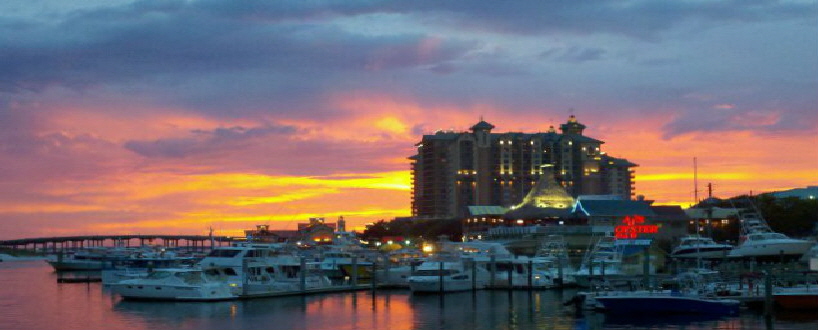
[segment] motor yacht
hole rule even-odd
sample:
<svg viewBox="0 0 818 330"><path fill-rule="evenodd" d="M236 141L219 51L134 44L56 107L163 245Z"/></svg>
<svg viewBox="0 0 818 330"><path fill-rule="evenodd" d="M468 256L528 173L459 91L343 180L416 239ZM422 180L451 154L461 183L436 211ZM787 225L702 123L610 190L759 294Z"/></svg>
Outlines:
<svg viewBox="0 0 818 330"><path fill-rule="evenodd" d="M409 287L413 293L437 293L462 291L485 288L488 283L488 274L485 269L472 262L467 263L462 259L444 260L443 259L426 261L419 265L416 270L408 279Z"/></svg>
<svg viewBox="0 0 818 330"><path fill-rule="evenodd" d="M123 280L143 278L149 275L150 271L160 268L184 268L193 266L198 258L180 255L175 252L162 247L148 248L142 249L133 253L126 259L111 262L111 267L102 269L101 274L102 285L109 285Z"/></svg>
<svg viewBox="0 0 818 330"><path fill-rule="evenodd" d="M196 264L202 270L213 270L226 277L228 282L239 287L244 283L243 275L244 270L248 267L274 265L282 258L295 258L295 253L282 244L254 243L233 243L231 246L214 248L211 252Z"/></svg>
<svg viewBox="0 0 818 330"><path fill-rule="evenodd" d="M556 286L558 282L558 275L556 271L556 267L551 260L536 258L520 257L496 262L496 268L494 285L500 287L551 288Z"/></svg>
<svg viewBox="0 0 818 330"><path fill-rule="evenodd" d="M694 235L692 236L683 237L678 245L672 250L671 255L673 258L684 259L716 259L726 257L733 248L733 246L728 244L723 244L717 243L711 238Z"/></svg>
<svg viewBox="0 0 818 330"><path fill-rule="evenodd" d="M799 259L803 257L815 244L815 242L806 240L791 238L783 234L775 232L771 229L764 219L755 213L745 213L740 217L741 231L740 241L738 245L729 252L728 257L735 258L775 261Z"/></svg>
<svg viewBox="0 0 818 330"><path fill-rule="evenodd" d="M225 278L214 274L209 274L199 269L185 268L171 269L156 269L144 278L125 280L111 284L111 290L126 299L163 300L188 301L203 301L228 300L238 298L236 288L228 283Z"/></svg>
<svg viewBox="0 0 818 330"><path fill-rule="evenodd" d="M90 270L100 270L107 267L108 268L112 266L114 262L124 260L133 252L133 249L118 247L98 247L94 248L86 248L75 251L72 253L59 253L48 257L47 262L57 271Z"/></svg>
<svg viewBox="0 0 818 330"><path fill-rule="evenodd" d="M318 263L312 262L307 262L299 257L292 255L281 255L273 259L256 260L248 263L244 266L246 277L242 279L243 283L239 286L243 295L283 294L323 289L332 286L329 278L322 272ZM211 268L208 272L221 275L224 268Z"/></svg>
<svg viewBox="0 0 818 330"><path fill-rule="evenodd" d="M321 254L320 268L329 278L334 280L343 279L348 280L355 274L358 279L368 279L372 277L373 269L373 263L362 256L352 252L336 249L332 249Z"/></svg>

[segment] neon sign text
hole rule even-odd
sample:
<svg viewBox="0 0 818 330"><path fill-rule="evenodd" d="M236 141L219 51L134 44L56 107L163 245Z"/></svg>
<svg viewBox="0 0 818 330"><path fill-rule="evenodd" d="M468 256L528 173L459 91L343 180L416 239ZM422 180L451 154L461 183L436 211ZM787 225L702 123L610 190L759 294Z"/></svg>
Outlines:
<svg viewBox="0 0 818 330"><path fill-rule="evenodd" d="M658 232L658 225L646 225L644 216L636 215L631 216L626 216L623 221L624 225L615 226L614 234L617 239L634 239L643 234L654 234Z"/></svg>

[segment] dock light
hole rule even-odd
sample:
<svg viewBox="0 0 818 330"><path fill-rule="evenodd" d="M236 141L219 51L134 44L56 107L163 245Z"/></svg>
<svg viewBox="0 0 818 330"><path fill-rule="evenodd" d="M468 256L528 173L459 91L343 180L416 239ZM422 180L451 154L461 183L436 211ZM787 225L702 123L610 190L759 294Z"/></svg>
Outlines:
<svg viewBox="0 0 818 330"><path fill-rule="evenodd" d="M430 253L434 251L434 246L432 245L424 245L422 248L422 250L423 252Z"/></svg>
<svg viewBox="0 0 818 330"><path fill-rule="evenodd" d="M410 240L406 240L403 242L407 245L411 244L410 243Z"/></svg>
<svg viewBox="0 0 818 330"><path fill-rule="evenodd" d="M392 240L388 240L387 243L388 244L390 245L394 243L393 242Z"/></svg>
<svg viewBox="0 0 818 330"><path fill-rule="evenodd" d="M380 242L376 242L376 246L380 246L383 244Z"/></svg>
<svg viewBox="0 0 818 330"><path fill-rule="evenodd" d="M519 219L515 222L517 222L517 224L521 225L525 222L523 221L525 220Z"/></svg>

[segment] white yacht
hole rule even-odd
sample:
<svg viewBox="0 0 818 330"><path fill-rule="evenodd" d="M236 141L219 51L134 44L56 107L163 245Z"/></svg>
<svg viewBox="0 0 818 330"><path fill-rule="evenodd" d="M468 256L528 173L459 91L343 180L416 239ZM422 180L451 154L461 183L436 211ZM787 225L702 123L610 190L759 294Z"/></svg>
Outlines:
<svg viewBox="0 0 818 330"><path fill-rule="evenodd" d="M684 259L714 259L726 257L733 248L733 245L716 243L712 238L693 235L682 238L679 245L672 250L671 255L673 258Z"/></svg>
<svg viewBox="0 0 818 330"><path fill-rule="evenodd" d="M125 260L134 250L118 247L97 247L95 248L86 248L78 250L72 253L61 253L49 256L47 262L57 271L90 270L100 270L104 268L111 267L115 261Z"/></svg>
<svg viewBox="0 0 818 330"><path fill-rule="evenodd" d="M241 295L282 294L323 289L331 286L330 280L321 270L318 263L302 262L299 257L292 255L281 255L274 259L268 260L257 260L245 266L246 275L240 287ZM223 268L212 268L207 272L222 274Z"/></svg>
<svg viewBox="0 0 818 330"><path fill-rule="evenodd" d="M462 291L485 288L488 283L488 275L486 270L481 267L477 267L473 272L477 274L473 281L471 267L477 265L473 263L467 263L460 259L453 260L442 260L426 261L419 265L416 270L408 279L409 287L413 293L417 292L430 293Z"/></svg>
<svg viewBox="0 0 818 330"><path fill-rule="evenodd" d="M356 273L358 279L371 278L373 271L373 263L362 256L349 251L337 249L332 249L321 254L320 268L330 279L348 279L352 277L353 273ZM353 259L355 264L353 269Z"/></svg>
<svg viewBox="0 0 818 330"><path fill-rule="evenodd" d="M389 254L382 262L377 263L383 267L375 271L376 282L381 286L396 287L409 287L408 279L416 268L426 260L421 251L416 249L400 249Z"/></svg>
<svg viewBox="0 0 818 330"><path fill-rule="evenodd" d="M203 270L215 270L226 277L228 282L236 286L241 286L243 282L243 277L244 269L248 267L268 265L276 264L280 258L295 258L294 252L286 250L286 246L279 244L243 243L235 243L228 247L218 247L214 249L196 265Z"/></svg>
<svg viewBox="0 0 818 330"><path fill-rule="evenodd" d="M622 253L615 243L615 238L611 236L602 236L593 247L588 250L579 269L575 272L574 277L578 285L584 287L590 287L596 281L605 281L609 283L614 283L625 275L622 271Z"/></svg>
<svg viewBox="0 0 818 330"><path fill-rule="evenodd" d="M188 268L178 269L158 269L153 271L145 278L126 280L111 285L112 291L127 299L164 300L193 301L206 301L238 299L235 287L231 286L225 279L213 274L208 274L201 270Z"/></svg>
<svg viewBox="0 0 818 330"><path fill-rule="evenodd" d="M46 260L47 258L43 256L31 255L21 255L17 256L1 253L0 254L0 262L19 261L33 261Z"/></svg>
<svg viewBox="0 0 818 330"><path fill-rule="evenodd" d="M556 272L556 268L552 261L547 259L522 257L510 259L502 260L496 262L496 268L494 285L498 287L529 287L529 280L531 288L551 288L557 285L559 276Z"/></svg>
<svg viewBox="0 0 818 330"><path fill-rule="evenodd" d="M727 257L775 261L783 259L800 259L816 243L812 241L791 238L783 234L772 231L768 224L757 213L744 213L740 219L741 233L739 245L732 249Z"/></svg>
<svg viewBox="0 0 818 330"><path fill-rule="evenodd" d="M152 248L144 248L137 251L132 254L126 259L112 262L112 266L107 268L102 269L101 274L102 285L108 285L119 282L119 281L147 277L150 271L160 268L182 268L192 266L198 259L193 257L181 256L173 251L158 247Z"/></svg>

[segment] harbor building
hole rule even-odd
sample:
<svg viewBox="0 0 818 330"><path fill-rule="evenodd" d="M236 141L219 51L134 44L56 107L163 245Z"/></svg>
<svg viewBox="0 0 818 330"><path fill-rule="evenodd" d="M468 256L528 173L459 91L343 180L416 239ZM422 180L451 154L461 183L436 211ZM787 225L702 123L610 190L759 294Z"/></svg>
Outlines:
<svg viewBox="0 0 818 330"><path fill-rule="evenodd" d="M468 206L468 214L462 223L465 240L486 240L503 242L509 249L518 253L533 254L543 240L552 235L559 235L563 237L570 251L574 254L581 254L601 236L614 236L624 241L640 240L644 244L651 245L653 241L664 241L663 246L686 234L687 223L690 219L679 206L653 206L653 201L647 200L640 196L636 200L625 199L617 195L584 195L574 198L550 175L553 165L542 165L540 169L543 175L531 189L521 203L507 208L499 206Z"/></svg>
<svg viewBox="0 0 818 330"><path fill-rule="evenodd" d="M481 119L466 132L440 131L423 137L416 145L418 153L410 157L412 177L412 214L415 219L462 219L469 215L469 206L490 205L509 208L522 202L526 195L545 173L542 165L552 165L550 175L573 198L583 195L614 195L628 201L634 197L634 164L625 159L612 157L601 150L602 141L584 135L585 127L572 114L565 123L559 126L559 133L552 125L546 132L530 133L512 132L494 133L495 126Z"/></svg>

